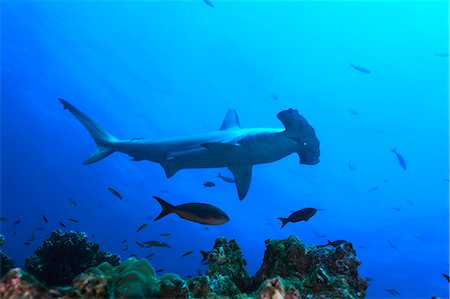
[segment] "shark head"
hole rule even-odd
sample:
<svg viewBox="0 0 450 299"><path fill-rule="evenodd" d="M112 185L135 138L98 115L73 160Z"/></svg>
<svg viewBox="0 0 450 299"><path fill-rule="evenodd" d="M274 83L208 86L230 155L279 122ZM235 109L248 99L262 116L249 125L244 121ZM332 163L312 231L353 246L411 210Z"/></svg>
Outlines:
<svg viewBox="0 0 450 299"><path fill-rule="evenodd" d="M286 133L287 137L293 140L297 143L297 148L296 152L298 153L300 160L300 164L314 165L319 162L320 151L319 146L320 144L318 139L315 134L315 130L311 126L304 117L299 114L298 110L290 108L286 110L279 112L277 116L286 128Z"/></svg>

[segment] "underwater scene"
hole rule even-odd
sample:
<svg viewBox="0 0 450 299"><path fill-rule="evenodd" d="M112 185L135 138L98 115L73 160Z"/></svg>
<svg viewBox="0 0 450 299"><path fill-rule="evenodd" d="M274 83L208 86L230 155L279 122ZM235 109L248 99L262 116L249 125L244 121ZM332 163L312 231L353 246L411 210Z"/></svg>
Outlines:
<svg viewBox="0 0 450 299"><path fill-rule="evenodd" d="M1 113L0 298L434 298L449 298L449 1L229 1L225 0L145 1L7 1L1 1Z"/></svg>

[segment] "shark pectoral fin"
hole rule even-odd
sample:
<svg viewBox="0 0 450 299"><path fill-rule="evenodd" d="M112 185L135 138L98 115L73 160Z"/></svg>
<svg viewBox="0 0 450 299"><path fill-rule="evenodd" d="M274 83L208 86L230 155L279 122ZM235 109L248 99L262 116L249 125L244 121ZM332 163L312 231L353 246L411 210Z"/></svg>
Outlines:
<svg viewBox="0 0 450 299"><path fill-rule="evenodd" d="M241 146L227 143L214 142L210 142L212 143L206 143L200 144L204 147L212 152L222 156L228 156L233 154L240 150L240 147Z"/></svg>
<svg viewBox="0 0 450 299"><path fill-rule="evenodd" d="M238 191L239 199L242 200L244 199L248 192L251 180L252 172L252 165L237 165L235 166L229 166L228 168L232 173L234 177Z"/></svg>
<svg viewBox="0 0 450 299"><path fill-rule="evenodd" d="M166 174L166 177L169 178L173 176L179 169L177 165L171 160L166 160L160 163L160 164L163 168Z"/></svg>

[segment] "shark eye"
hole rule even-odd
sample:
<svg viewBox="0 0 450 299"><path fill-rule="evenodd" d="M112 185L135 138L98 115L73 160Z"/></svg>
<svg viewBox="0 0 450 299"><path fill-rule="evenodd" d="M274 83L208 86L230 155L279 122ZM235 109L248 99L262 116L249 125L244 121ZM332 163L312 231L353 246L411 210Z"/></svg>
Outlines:
<svg viewBox="0 0 450 299"><path fill-rule="evenodd" d="M303 145L306 146L307 146L307 142L303 142Z"/></svg>

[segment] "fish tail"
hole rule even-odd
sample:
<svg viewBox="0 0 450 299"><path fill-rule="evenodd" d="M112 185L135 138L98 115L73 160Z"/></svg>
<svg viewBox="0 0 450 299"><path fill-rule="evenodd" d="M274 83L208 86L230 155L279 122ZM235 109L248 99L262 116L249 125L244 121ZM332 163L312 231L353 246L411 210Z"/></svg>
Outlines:
<svg viewBox="0 0 450 299"><path fill-rule="evenodd" d="M200 252L202 256L201 264L202 262L203 264L203 262L208 260L208 252L206 252L202 250L200 250Z"/></svg>
<svg viewBox="0 0 450 299"><path fill-rule="evenodd" d="M279 217L281 218L277 218L281 221L282 221L282 225L281 228L282 228L290 221L286 218L285 218Z"/></svg>
<svg viewBox="0 0 450 299"><path fill-rule="evenodd" d="M395 146L391 151L391 152L396 153L397 153Z"/></svg>
<svg viewBox="0 0 450 299"><path fill-rule="evenodd" d="M217 176L219 178L223 177L222 176L220 172L219 170Z"/></svg>
<svg viewBox="0 0 450 299"><path fill-rule="evenodd" d="M59 100L68 111L78 119L87 130L93 139L97 146L97 148L82 164L91 164L100 160L108 156L115 151L109 147L113 144L119 140L110 133L99 124L92 119L81 111L63 99L59 98Z"/></svg>
<svg viewBox="0 0 450 299"><path fill-rule="evenodd" d="M168 203L162 199L156 196L153 196L153 198L157 200L160 204L162 209L161 213L154 219L154 221L158 220L169 214L174 212L176 208L172 205Z"/></svg>

